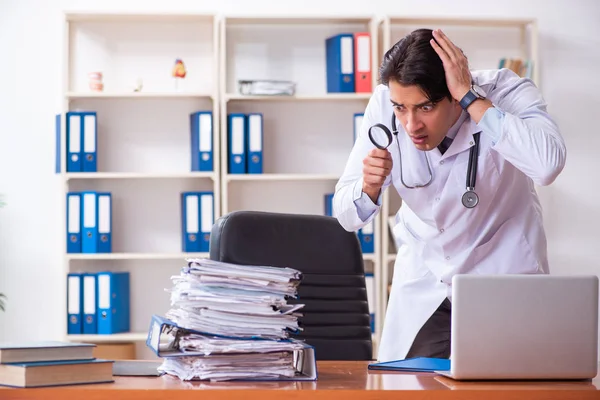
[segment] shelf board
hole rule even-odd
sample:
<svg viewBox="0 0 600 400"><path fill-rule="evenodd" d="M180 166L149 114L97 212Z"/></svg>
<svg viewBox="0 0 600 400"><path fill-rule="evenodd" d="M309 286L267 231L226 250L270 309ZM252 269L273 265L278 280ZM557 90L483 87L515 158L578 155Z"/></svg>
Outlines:
<svg viewBox="0 0 600 400"><path fill-rule="evenodd" d="M284 16L271 15L253 16L241 16L229 15L223 18L226 25L237 25L250 24L265 25L269 24L276 25L321 25L344 24L366 24L370 23L373 17L366 15L360 15L354 16L350 15L346 16L319 16L299 15L292 17L288 15Z"/></svg>
<svg viewBox="0 0 600 400"><path fill-rule="evenodd" d="M83 179L87 180L96 179L193 179L198 179L202 178L207 179L215 179L215 172L192 172L170 173L153 173L133 172L129 173L125 172L95 172L87 173L83 172L79 173L75 172L73 173L64 173L63 176L66 181L70 180Z"/></svg>
<svg viewBox="0 0 600 400"><path fill-rule="evenodd" d="M214 99L213 95L209 93L195 92L67 92L65 96L69 99L105 98L108 99L123 98L127 99L140 98L195 98Z"/></svg>
<svg viewBox="0 0 600 400"><path fill-rule="evenodd" d="M226 177L227 181L317 181L338 180L340 175L332 174L276 174L265 173L261 174L228 174Z"/></svg>
<svg viewBox="0 0 600 400"><path fill-rule="evenodd" d="M363 260L368 261L376 261L377 257L375 253L369 253L367 254L363 254Z"/></svg>
<svg viewBox="0 0 600 400"><path fill-rule="evenodd" d="M536 21L529 19L487 18L441 17L426 16L420 17L416 16L414 17L390 17L390 24L393 25L397 24L410 25L431 26L433 29L440 25L466 26L481 27L517 27L522 28Z"/></svg>
<svg viewBox="0 0 600 400"><path fill-rule="evenodd" d="M66 257L71 260L184 260L188 258L208 258L210 253L67 253Z"/></svg>
<svg viewBox="0 0 600 400"><path fill-rule="evenodd" d="M66 336L69 341L76 342L100 343L123 342L133 342L146 341L148 335L147 333L125 332L127 333L107 334L70 334Z"/></svg>
<svg viewBox="0 0 600 400"><path fill-rule="evenodd" d="M99 13L82 11L84 12L69 12L65 13L65 20L73 22L211 22L215 19L214 15L195 13L171 13L167 12L155 13L130 13L126 12L110 13L101 12Z"/></svg>
<svg viewBox="0 0 600 400"><path fill-rule="evenodd" d="M225 101L345 101L368 100L372 97L372 93L330 93L310 95L295 95L291 96L287 95L253 95L231 94L224 94Z"/></svg>

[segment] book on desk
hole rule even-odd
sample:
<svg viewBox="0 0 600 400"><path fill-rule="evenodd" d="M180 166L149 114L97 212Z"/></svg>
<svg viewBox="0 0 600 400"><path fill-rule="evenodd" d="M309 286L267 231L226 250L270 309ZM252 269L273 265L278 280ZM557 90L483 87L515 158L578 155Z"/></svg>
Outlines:
<svg viewBox="0 0 600 400"><path fill-rule="evenodd" d="M95 344L56 342L34 342L32 343L22 343L0 344L0 385L25 388L26 387L37 387L97 383L106 383L113 382L113 360L95 359L92 354Z"/></svg>

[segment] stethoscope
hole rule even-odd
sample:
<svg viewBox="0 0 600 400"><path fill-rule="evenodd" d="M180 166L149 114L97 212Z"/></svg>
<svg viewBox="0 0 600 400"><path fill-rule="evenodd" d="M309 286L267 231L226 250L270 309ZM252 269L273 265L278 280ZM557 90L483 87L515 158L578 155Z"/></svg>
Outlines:
<svg viewBox="0 0 600 400"><path fill-rule="evenodd" d="M409 189L422 188L430 185L433 179L433 175L430 163L426 153L424 156L426 160L429 176L428 180L423 184L416 184L412 186L407 185L403 178L402 160L398 137L398 133L395 114L392 114L391 124L392 128L392 133L385 125L377 123L369 128L368 133L370 139L374 146L380 149L386 149L391 145L394 136L396 140L399 158L400 179L403 186ZM463 205L467 208L474 208L479 202L479 198L475 191L476 178L477 172L477 163L479 152L479 133L475 133L474 136L475 145L470 148L466 179L466 190L461 199ZM387 145L378 144L372 134L372 128L379 128L384 132L387 138Z"/></svg>

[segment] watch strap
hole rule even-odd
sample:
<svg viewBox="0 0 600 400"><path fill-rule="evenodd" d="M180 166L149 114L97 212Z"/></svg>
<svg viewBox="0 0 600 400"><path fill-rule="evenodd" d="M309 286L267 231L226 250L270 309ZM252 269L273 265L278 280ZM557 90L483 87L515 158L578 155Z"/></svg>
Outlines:
<svg viewBox="0 0 600 400"><path fill-rule="evenodd" d="M463 97L460 101L459 103L461 107L465 110L467 109L470 104L474 101L479 98L473 91L474 90L469 90Z"/></svg>

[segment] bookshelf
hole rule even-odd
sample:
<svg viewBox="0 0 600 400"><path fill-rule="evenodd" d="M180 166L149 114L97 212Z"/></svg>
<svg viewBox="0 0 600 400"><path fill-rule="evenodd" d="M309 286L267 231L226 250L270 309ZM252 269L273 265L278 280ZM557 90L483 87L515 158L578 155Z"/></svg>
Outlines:
<svg viewBox="0 0 600 400"><path fill-rule="evenodd" d="M112 253L69 253L63 248L63 274L66 294L66 275L71 272L126 271L130 273L130 333L67 335L66 321L60 324L66 340L100 343L123 342L145 342L151 314L168 311L169 295L163 290L170 285L170 277L178 273L186 257L208 257L208 253L183 253L181 246L181 216L180 193L184 191L210 191L214 193L214 218L220 217L220 164L215 157L213 172L191 172L190 127L190 114L197 111L213 112L212 137L214 155L219 155L218 49L219 17L210 14L94 13L67 12L64 16L64 47L60 146L61 152L59 181L62 189L61 213L66 221L66 196L68 192L89 190L110 192L112 196ZM97 172L67 172L65 117L67 111L94 110L97 114ZM187 76L176 83L170 74L177 58L184 61ZM103 91L92 91L89 82L89 72L102 72ZM66 297L62 304L66 311ZM63 226L62 237L67 237ZM141 82L141 91L135 91Z"/></svg>
<svg viewBox="0 0 600 400"><path fill-rule="evenodd" d="M532 79L539 87L538 37L537 22L533 19L475 18L420 16L386 16L380 20L378 32L381 39L378 51L378 62L380 63L386 51L401 38L413 30L419 28L442 29L455 44L461 48L468 58L471 69L497 69L501 58L509 57L533 60ZM396 214L402 203L401 198L392 186L382 196L381 221L381 234L382 276L380 290L382 298L382 312L386 313L389 290L392 281L394 268L402 268L401 264L395 267L396 257L396 249L392 232L393 224L390 218Z"/></svg>
<svg viewBox="0 0 600 400"><path fill-rule="evenodd" d="M132 289L131 332L111 335L66 335L68 340L102 343L145 340L151 314L166 311L169 303L164 288L170 286L170 276L177 274L185 257L208 257L207 253L181 253L180 192L193 190L214 191L215 218L240 209L279 212L324 214L324 194L333 192L353 145L353 113L363 113L372 93L326 93L325 38L341 32L367 32L371 33L372 85L377 86L377 71L383 54L395 41L417 27L441 27L468 55L472 68L496 68L501 57L524 57L534 61L533 78L539 86L537 27L534 19L480 19L418 16L271 16L121 13L66 13L64 18L64 58L61 115L71 110L92 110L98 112L98 173L66 173L66 154L61 151L59 182L62 200L61 211L66 219L66 192L87 190L108 191L113 194L113 253L71 254L62 249L63 275L73 271L131 271ZM373 336L375 353L379 342L396 255L389 219L403 203L393 188L384 193L382 210L375 220L375 253L363 255L366 271L374 273L376 328ZM228 113L263 113L263 174L228 174ZM189 113L207 109L213 112L213 172L190 172ZM288 79L297 83L294 96L252 96L239 94L238 79ZM175 58L184 59L188 75L176 88L170 74ZM103 71L104 91L95 93L88 88L88 72ZM65 122L63 116L60 146L65 149ZM133 92L139 78L143 79L143 91Z"/></svg>
<svg viewBox="0 0 600 400"><path fill-rule="evenodd" d="M324 214L324 194L335 192L335 185L340 177L353 144L353 113L363 113L372 93L328 93L326 87L325 39L338 33L369 32L372 40L371 59L375 60L377 45L377 20L371 16L342 17L224 16L221 27L220 44L221 135L222 207L223 214L237 210L250 210L315 214ZM228 174L228 117L230 113L261 113L263 117L263 174ZM242 95L238 89L238 80L254 79L288 80L296 83L295 95L290 96L270 96ZM364 254L365 270L374 274L375 286L380 286L380 238L375 234L375 253ZM373 337L376 348L381 327L380 300L375 292L376 327ZM375 232L379 230L380 220L375 220ZM376 64L372 61L371 69L376 71ZM372 74L374 86L376 74Z"/></svg>

